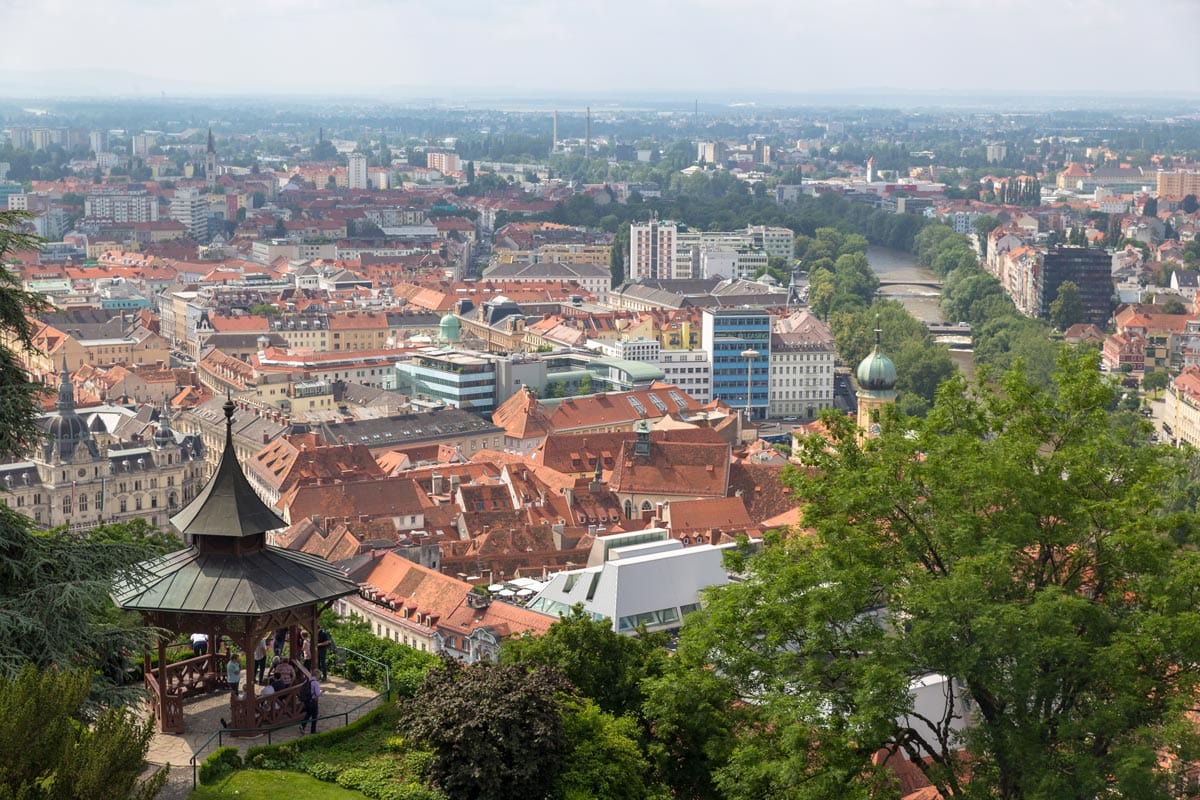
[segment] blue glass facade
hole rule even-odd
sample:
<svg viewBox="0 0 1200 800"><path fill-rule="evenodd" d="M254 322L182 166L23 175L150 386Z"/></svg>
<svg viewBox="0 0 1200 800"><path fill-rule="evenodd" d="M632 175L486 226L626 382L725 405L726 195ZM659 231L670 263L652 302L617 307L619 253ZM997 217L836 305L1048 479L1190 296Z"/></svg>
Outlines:
<svg viewBox="0 0 1200 800"><path fill-rule="evenodd" d="M771 337L771 316L764 311L752 309L719 309L703 311L703 348L710 356L712 363L712 397L738 409L747 409L747 391L748 377L750 388L749 405L752 418L765 418L769 401L769 372ZM741 354L747 350L755 350L759 355L749 360Z"/></svg>

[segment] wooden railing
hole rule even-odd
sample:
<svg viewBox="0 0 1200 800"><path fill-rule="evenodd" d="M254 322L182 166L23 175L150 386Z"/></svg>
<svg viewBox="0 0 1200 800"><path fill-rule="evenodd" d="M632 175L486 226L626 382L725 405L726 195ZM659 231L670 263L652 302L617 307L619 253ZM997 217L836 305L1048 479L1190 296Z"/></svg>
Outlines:
<svg viewBox="0 0 1200 800"><path fill-rule="evenodd" d="M250 700L243 695L231 700L232 723L231 727L237 729L260 729L302 720L307 716L307 709L301 698L301 692L311 676L299 661L291 661L296 673L296 683L289 688L263 696L257 696ZM235 733L231 735L253 735L253 733Z"/></svg>
<svg viewBox="0 0 1200 800"><path fill-rule="evenodd" d="M164 699L156 677L153 670L146 673L144 677L145 687L153 706L152 710L158 719L160 730L166 733L184 733L183 708L183 695L168 694Z"/></svg>

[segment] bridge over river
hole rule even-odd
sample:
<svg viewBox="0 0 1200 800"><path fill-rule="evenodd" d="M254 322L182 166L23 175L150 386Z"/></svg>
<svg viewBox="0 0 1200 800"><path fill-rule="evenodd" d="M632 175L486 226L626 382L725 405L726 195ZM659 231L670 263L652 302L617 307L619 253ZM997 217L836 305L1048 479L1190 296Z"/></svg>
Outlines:
<svg viewBox="0 0 1200 800"><path fill-rule="evenodd" d="M894 299L903 304L907 310L926 325L937 340L952 348L951 354L960 368L969 375L973 373L973 363L970 348L971 327L956 324L945 319L938 302L943 285L934 272L917 264L912 254L902 251L878 247L869 247L867 253L868 262L880 281L878 295L883 298Z"/></svg>

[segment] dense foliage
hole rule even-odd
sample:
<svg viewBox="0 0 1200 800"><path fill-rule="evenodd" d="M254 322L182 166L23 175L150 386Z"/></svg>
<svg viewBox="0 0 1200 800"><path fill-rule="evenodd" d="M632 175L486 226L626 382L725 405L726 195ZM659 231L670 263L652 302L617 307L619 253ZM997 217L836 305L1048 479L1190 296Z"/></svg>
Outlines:
<svg viewBox="0 0 1200 800"><path fill-rule="evenodd" d="M449 660L428 673L417 695L404 703L401 731L431 748L435 755L428 772L433 783L453 800L505 800L516 797L538 800L550 796L569 749L565 736L562 706L572 687L557 669L542 667L529 672L521 665L500 665L483 662L468 666Z"/></svg>
<svg viewBox="0 0 1200 800"><path fill-rule="evenodd" d="M911 759L943 796L1017 798L1167 797L1184 762L1197 754L1195 729L1187 717L1197 690L1200 623L1196 594L1200 573L1193 499L1187 491L1190 455L1147 445L1144 424L1110 411L1116 390L1097 369L1095 352L1063 352L1049 391L1015 369L997 383L953 378L942 386L927 419L889 418L879 439L860 442L849 419L826 416L833 441L815 437L803 446L803 459L815 468L787 479L806 502L804 520L814 535L771 544L747 562L747 579L710 592L707 609L688 619L679 652L714 666L748 702L759 724L744 727L717 782L728 798L874 797L892 793L890 773L875 757L888 752Z"/></svg>
<svg viewBox="0 0 1200 800"><path fill-rule="evenodd" d="M335 659L332 653L327 656L329 669L356 682L365 684L381 692L385 691L384 670L379 664L349 655L345 651L354 651L378 662L388 665L392 693L401 697L412 696L425 678L426 673L441 662L436 655L374 635L368 622L339 618L330 610L321 617L321 626L330 632L337 647L345 649L342 658ZM335 662L341 662L343 666L336 666Z"/></svg>
<svg viewBox="0 0 1200 800"><path fill-rule="evenodd" d="M27 665L14 678L0 677L0 776L0 798L19 800L150 800L166 781L167 768L160 769L142 783L140 779L145 767L145 757L154 729L153 720L140 720L129 708L108 709L89 725L81 724L81 713L90 691L90 677L86 670L39 670Z"/></svg>

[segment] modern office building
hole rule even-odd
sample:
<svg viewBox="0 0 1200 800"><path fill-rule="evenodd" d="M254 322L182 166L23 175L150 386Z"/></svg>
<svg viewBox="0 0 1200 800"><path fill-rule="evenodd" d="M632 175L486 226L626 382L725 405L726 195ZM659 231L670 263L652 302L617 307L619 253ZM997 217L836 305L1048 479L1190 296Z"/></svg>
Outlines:
<svg viewBox="0 0 1200 800"><path fill-rule="evenodd" d="M1086 321L1103 328L1107 326L1112 313L1114 291L1111 256L1103 249L1065 246L1057 246L1047 250L1042 260L1042 266L1039 316L1046 317L1062 283L1072 281L1077 285L1086 316Z"/></svg>
<svg viewBox="0 0 1200 800"><path fill-rule="evenodd" d="M428 349L410 360L396 364L398 392L414 396L422 395L434 400L440 400L451 406L478 413L490 413L496 408L496 366L492 360L464 352L440 349Z"/></svg>
<svg viewBox="0 0 1200 800"><path fill-rule="evenodd" d="M704 309L702 321L702 347L712 365L711 399L722 401L734 408L746 410L751 418L762 418L766 416L770 399L770 372L772 320L766 311L749 308Z"/></svg>

